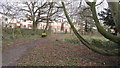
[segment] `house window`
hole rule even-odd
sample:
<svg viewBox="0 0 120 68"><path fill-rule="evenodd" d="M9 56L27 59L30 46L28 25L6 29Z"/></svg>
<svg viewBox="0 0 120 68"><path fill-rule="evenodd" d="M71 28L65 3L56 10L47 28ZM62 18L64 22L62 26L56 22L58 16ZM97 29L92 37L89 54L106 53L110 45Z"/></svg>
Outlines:
<svg viewBox="0 0 120 68"><path fill-rule="evenodd" d="M32 28L32 25L30 25L30 28Z"/></svg>
<svg viewBox="0 0 120 68"><path fill-rule="evenodd" d="M24 28L26 28L26 25L24 25Z"/></svg>

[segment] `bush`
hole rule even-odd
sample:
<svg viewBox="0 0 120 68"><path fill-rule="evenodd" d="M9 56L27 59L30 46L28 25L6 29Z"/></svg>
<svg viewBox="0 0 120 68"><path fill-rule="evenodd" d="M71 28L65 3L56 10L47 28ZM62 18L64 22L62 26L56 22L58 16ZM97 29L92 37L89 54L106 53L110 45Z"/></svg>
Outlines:
<svg viewBox="0 0 120 68"><path fill-rule="evenodd" d="M75 37L71 37L73 38L65 39L64 38L65 42L75 44L83 44Z"/></svg>
<svg viewBox="0 0 120 68"><path fill-rule="evenodd" d="M2 34L3 40L6 39L6 40L9 39L13 39L13 33L15 37L16 38L26 37L33 36L34 35L34 31L29 29L18 29L20 28L14 29L8 28L4 28L3 30L2 28L2 32L3 36ZM36 30L36 35L40 35L43 31L44 30Z"/></svg>

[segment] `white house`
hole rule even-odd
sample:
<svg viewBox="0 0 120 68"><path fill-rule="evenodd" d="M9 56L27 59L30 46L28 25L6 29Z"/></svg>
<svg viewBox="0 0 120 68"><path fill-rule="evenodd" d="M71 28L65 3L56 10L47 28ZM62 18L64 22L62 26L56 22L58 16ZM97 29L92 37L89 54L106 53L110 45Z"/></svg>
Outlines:
<svg viewBox="0 0 120 68"><path fill-rule="evenodd" d="M21 27L19 28L31 29L32 29L33 22L28 20L21 20L20 23L21 23Z"/></svg>
<svg viewBox="0 0 120 68"><path fill-rule="evenodd" d="M67 30L69 33L70 31L70 26L67 22L62 20L57 20L59 21L54 21L50 22L49 26L47 27L49 28L54 32L59 32ZM37 28L40 29L45 29L47 23L44 21L45 22L40 22L37 24ZM60 29L63 27L63 30Z"/></svg>
<svg viewBox="0 0 120 68"><path fill-rule="evenodd" d="M1 21L2 19L2 26L4 27L8 26L7 27L15 28L16 27L28 29L32 29L33 25L33 22L28 20L25 18L20 19L16 19L12 17L2 16ZM69 24L66 20L60 19L59 20L50 22L49 27L48 25L48 30L49 28L54 32L64 32L65 31L70 32L71 30L71 28ZM46 21L42 22L39 22L37 25L37 29L45 29L46 25L47 25ZM78 30L79 29L79 25L75 25L76 29Z"/></svg>
<svg viewBox="0 0 120 68"><path fill-rule="evenodd" d="M45 28L47 24L48 23L43 22L39 22L37 25L37 29L45 29Z"/></svg>

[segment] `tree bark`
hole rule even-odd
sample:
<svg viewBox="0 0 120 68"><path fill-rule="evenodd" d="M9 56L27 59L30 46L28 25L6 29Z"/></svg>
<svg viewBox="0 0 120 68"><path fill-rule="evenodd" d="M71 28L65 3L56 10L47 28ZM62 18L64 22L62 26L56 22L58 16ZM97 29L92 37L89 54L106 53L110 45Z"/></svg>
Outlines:
<svg viewBox="0 0 120 68"><path fill-rule="evenodd" d="M33 30L37 29L37 23L33 22Z"/></svg>
<svg viewBox="0 0 120 68"><path fill-rule="evenodd" d="M45 28L44 33L46 32L49 25L49 23L50 11L52 8L52 4L54 3L50 3L50 6L47 13L47 23Z"/></svg>
<svg viewBox="0 0 120 68"><path fill-rule="evenodd" d="M49 19L47 19L47 23L45 29L44 28L44 32L45 34L49 25Z"/></svg>
<svg viewBox="0 0 120 68"><path fill-rule="evenodd" d="M107 32L101 25L97 16L95 5L94 1L93 3L92 3L89 5L91 8L92 13L94 21L95 21L95 24L99 32L106 38L118 44L120 44L120 37L118 36L113 35Z"/></svg>
<svg viewBox="0 0 120 68"><path fill-rule="evenodd" d="M73 31L79 40L87 47L93 51L103 55L112 56L114 56L118 55L116 56L120 55L119 52L115 53L112 53L108 51L98 48L94 45L92 45L88 42L78 33L71 20L70 19L70 18L67 12L63 1L62 3L64 12L67 19L70 25L73 30Z"/></svg>
<svg viewBox="0 0 120 68"><path fill-rule="evenodd" d="M33 32L34 36L37 32L36 29L37 31L37 23L33 21L33 30L34 34Z"/></svg>
<svg viewBox="0 0 120 68"><path fill-rule="evenodd" d="M120 35L120 18L119 20L120 16L120 6L119 2L108 2L108 4L111 10L114 21L117 28L117 30L119 33Z"/></svg>

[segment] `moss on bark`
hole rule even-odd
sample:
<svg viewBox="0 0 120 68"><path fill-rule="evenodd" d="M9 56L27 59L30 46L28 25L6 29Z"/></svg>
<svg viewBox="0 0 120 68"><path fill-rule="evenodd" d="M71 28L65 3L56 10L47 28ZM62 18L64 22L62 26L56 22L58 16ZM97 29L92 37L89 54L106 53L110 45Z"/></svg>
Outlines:
<svg viewBox="0 0 120 68"><path fill-rule="evenodd" d="M95 21L95 24L99 32L100 33L106 38L118 44L120 44L120 36L116 36L106 31L101 25L97 16L96 12L95 3L89 5L91 8L92 13L94 21Z"/></svg>
<svg viewBox="0 0 120 68"><path fill-rule="evenodd" d="M91 44L84 39L77 31L72 22L70 19L70 18L67 12L63 1L62 3L64 12L67 19L73 31L79 40L87 47L93 51L103 55L112 56L116 56L120 55L120 53L119 52L113 53L110 52L96 47L96 46Z"/></svg>

